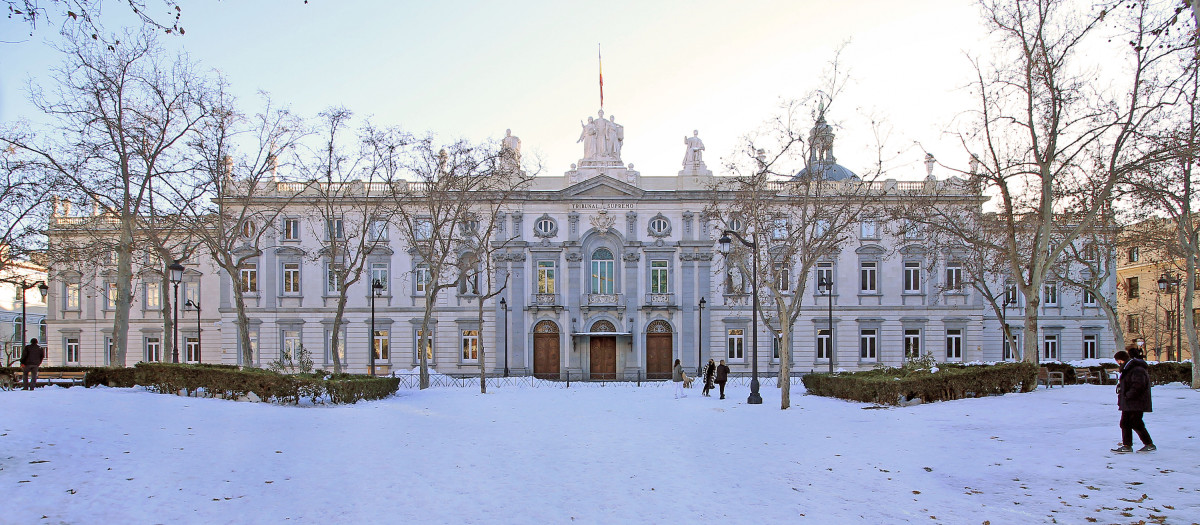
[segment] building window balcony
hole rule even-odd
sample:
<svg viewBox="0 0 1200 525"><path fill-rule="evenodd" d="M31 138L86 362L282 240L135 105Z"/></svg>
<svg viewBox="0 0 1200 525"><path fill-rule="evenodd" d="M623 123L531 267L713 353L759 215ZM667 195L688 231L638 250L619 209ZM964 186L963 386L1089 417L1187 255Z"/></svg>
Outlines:
<svg viewBox="0 0 1200 525"><path fill-rule="evenodd" d="M645 296L645 304L651 306L676 306L675 294L671 293L647 293Z"/></svg>
<svg viewBox="0 0 1200 525"><path fill-rule="evenodd" d="M614 293L610 294L600 294L594 293L592 294L587 294L584 302L591 306L618 306L622 301L622 294L618 294Z"/></svg>
<svg viewBox="0 0 1200 525"><path fill-rule="evenodd" d="M562 306L558 294L554 293L535 293L531 295L530 304L537 307L551 307Z"/></svg>

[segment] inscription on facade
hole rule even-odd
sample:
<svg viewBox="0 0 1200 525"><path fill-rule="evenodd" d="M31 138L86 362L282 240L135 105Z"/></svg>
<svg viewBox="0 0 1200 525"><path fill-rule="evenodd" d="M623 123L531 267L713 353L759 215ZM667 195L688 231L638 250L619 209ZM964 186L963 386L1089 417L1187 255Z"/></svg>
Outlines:
<svg viewBox="0 0 1200 525"><path fill-rule="evenodd" d="M635 203L615 202L577 202L569 204L571 209L635 209Z"/></svg>

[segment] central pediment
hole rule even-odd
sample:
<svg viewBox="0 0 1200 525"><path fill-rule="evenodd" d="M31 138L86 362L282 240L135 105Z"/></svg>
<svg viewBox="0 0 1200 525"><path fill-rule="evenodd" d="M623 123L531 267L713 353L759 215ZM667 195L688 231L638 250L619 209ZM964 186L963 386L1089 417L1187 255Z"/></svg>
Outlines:
<svg viewBox="0 0 1200 525"><path fill-rule="evenodd" d="M565 199L578 198L640 198L644 195L645 191L630 184L617 180L606 175L599 175L567 187L559 192L559 198Z"/></svg>

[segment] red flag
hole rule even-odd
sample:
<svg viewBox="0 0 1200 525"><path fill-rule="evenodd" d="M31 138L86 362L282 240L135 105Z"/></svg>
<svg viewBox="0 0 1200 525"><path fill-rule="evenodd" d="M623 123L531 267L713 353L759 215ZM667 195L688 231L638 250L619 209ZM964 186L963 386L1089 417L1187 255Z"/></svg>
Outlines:
<svg viewBox="0 0 1200 525"><path fill-rule="evenodd" d="M603 85L602 62L602 58L600 54L600 46L598 43L598 53L599 75L600 106L602 110L603 107Z"/></svg>

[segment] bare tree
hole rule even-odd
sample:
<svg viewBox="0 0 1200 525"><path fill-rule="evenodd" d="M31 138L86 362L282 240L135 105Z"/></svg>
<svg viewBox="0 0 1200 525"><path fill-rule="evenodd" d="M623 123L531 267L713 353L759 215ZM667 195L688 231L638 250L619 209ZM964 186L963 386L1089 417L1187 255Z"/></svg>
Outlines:
<svg viewBox="0 0 1200 525"><path fill-rule="evenodd" d="M179 59L167 64L152 34L129 35L120 46L103 47L86 40L72 41L64 51L68 61L54 72L56 85L51 97L35 87L32 99L36 107L57 121L56 128L40 135L6 133L0 140L7 147L27 153L56 188L79 195L114 213L119 230L117 237L117 301L113 332L113 365L124 365L131 296L132 262L139 216L146 212L154 181L169 177L188 166L186 141L206 115L204 79L194 72L191 65Z"/></svg>
<svg viewBox="0 0 1200 525"><path fill-rule="evenodd" d="M98 19L101 15L103 0L5 0L9 18L17 18L28 25L32 36L39 22L54 23L61 23L61 31L65 34L76 29L94 40L106 39L102 26ZM184 34L185 30L180 24L183 9L175 0L153 0L149 3L144 0L122 0L146 28L162 31L167 34ZM119 40L114 40L113 45L119 45ZM153 12L159 8L163 11Z"/></svg>

